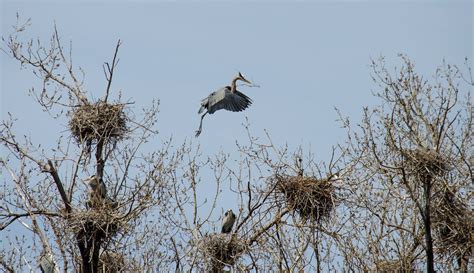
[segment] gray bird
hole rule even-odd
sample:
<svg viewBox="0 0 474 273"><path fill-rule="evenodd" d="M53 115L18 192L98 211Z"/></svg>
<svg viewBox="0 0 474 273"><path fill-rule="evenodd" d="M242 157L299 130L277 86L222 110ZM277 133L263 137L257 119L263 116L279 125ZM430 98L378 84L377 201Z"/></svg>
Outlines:
<svg viewBox="0 0 474 273"><path fill-rule="evenodd" d="M233 79L230 86L223 87L216 91L211 93L208 97L204 98L201 102L201 106L198 112L200 115L205 109L206 111L201 117L199 129L196 132L196 137L198 137L202 130L202 125L203 119L208 113L212 114L218 110L223 109L234 112L238 112L242 111L250 106L252 102L252 100L244 94L240 92L236 89L236 82L239 80L251 84L251 82L244 78L240 72Z"/></svg>
<svg viewBox="0 0 474 273"><path fill-rule="evenodd" d="M222 228L221 232L224 233L230 233L234 224L236 217L232 210L230 208L229 210L225 212L224 217L222 221Z"/></svg>
<svg viewBox="0 0 474 273"><path fill-rule="evenodd" d="M90 208L95 207L97 207L101 205L107 197L106 185L105 184L102 179L99 179L94 175L86 179L84 182L89 185L90 188L89 193L89 199L87 203Z"/></svg>

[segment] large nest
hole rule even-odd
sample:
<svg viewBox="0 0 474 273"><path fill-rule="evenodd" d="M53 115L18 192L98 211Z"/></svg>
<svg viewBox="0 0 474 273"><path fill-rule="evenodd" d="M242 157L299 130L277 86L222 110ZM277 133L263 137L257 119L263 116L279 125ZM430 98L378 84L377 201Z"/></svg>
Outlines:
<svg viewBox="0 0 474 273"><path fill-rule="evenodd" d="M437 249L440 254L449 257L459 258L468 257L474 245L474 215L471 209L463 202L449 189L445 188L439 195L433 202L432 220L434 226L435 234L437 241Z"/></svg>
<svg viewBox="0 0 474 273"><path fill-rule="evenodd" d="M87 143L89 146L95 143L99 140L118 141L122 139L127 131L126 118L123 104L108 104L100 101L94 104L84 104L74 108L70 115L69 127L73 136L77 141L79 143Z"/></svg>
<svg viewBox="0 0 474 273"><path fill-rule="evenodd" d="M104 239L111 238L116 235L118 231L124 228L126 224L121 217L119 213L109 207L104 206L101 210L96 209L92 210L82 211L75 212L69 219L69 227L75 232L73 233L79 234L87 240L91 238L99 238Z"/></svg>
<svg viewBox="0 0 474 273"><path fill-rule="evenodd" d="M323 179L321 180L314 177L294 176L285 176L277 175L274 180L277 196L282 196L289 210L297 212L302 219L313 221L320 224L324 219L328 219L336 203L335 188L331 179Z"/></svg>
<svg viewBox="0 0 474 273"><path fill-rule="evenodd" d="M446 159L442 155L435 151L430 149L414 149L403 152L403 156L405 157L406 161L411 168L413 172L418 174L424 177L428 176L440 176L444 174L448 169L448 165Z"/></svg>
<svg viewBox="0 0 474 273"><path fill-rule="evenodd" d="M199 243L199 248L205 258L209 263L212 272L220 272L226 265L230 266L234 265L236 260L242 253L246 247L245 242L239 239L231 234L213 234L204 237Z"/></svg>

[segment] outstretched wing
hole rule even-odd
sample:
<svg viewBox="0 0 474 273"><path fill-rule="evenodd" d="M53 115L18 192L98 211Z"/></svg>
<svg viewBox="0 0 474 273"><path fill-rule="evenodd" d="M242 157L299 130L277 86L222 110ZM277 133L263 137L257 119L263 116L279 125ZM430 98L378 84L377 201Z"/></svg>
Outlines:
<svg viewBox="0 0 474 273"><path fill-rule="evenodd" d="M234 112L238 112L242 111L247 108L252 104L252 100L247 96L237 90L233 93L227 90L223 90L223 92L220 92L214 96L208 98L209 107L208 107L210 115L211 114L218 110L223 109Z"/></svg>

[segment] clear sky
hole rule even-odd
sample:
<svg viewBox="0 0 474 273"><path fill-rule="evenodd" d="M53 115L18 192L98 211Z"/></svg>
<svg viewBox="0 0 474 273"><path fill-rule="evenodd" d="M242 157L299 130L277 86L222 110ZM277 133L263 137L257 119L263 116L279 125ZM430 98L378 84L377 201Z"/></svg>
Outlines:
<svg viewBox="0 0 474 273"><path fill-rule="evenodd" d="M205 155L212 155L221 149L238 157L235 141L247 139L243 124L247 116L254 136L263 136L266 128L277 145L308 146L320 161L327 159L332 145L344 139L344 132L336 121L335 106L356 121L361 115L362 106L376 104L371 92L378 88L371 82L369 65L370 59L383 55L387 57L387 67L399 65L398 53L406 53L415 63L418 71L429 78L443 59L453 64L462 64L465 57L473 58L473 1L244 1L208 1L202 2L176 1L2 1L0 5L1 33L5 36L15 23L16 12L23 18L32 18L32 25L23 35L24 39L37 37L46 42L56 22L65 46L72 40L74 64L81 66L86 73L85 86L94 98L103 96L106 84L102 70L103 61L110 61L117 39L124 41L120 53L120 62L112 88L114 92L121 90L125 99L135 101L136 110L148 105L152 99L159 99L161 104L158 122L159 135L153 139L152 145L160 146L163 140L173 136L177 144L189 138L201 145ZM27 90L33 86L38 89L42 86L30 71L21 69L17 62L0 53L1 113L12 112L18 119L19 132L29 135L38 142L50 142L67 129L66 120L56 125L27 95ZM253 99L253 105L243 113L220 111L205 118L201 136L195 140L194 133L198 126L200 100L219 87L227 85L238 70L261 88L241 87L241 91Z"/></svg>
<svg viewBox="0 0 474 273"><path fill-rule="evenodd" d="M124 98L134 100L138 110L153 98L160 99L161 107L158 124L159 133L156 144L172 135L178 142L185 138L192 138L199 122L198 110L201 99L216 89L227 84L238 71L261 87L240 89L254 100L254 104L243 113L221 111L205 118L202 136L196 140L211 154L222 148L233 147L236 139L245 138L245 132L242 124L247 116L254 134L261 135L266 128L277 143L305 144L324 157L335 142L342 139L343 132L335 121L337 117L334 106L354 117L360 116L362 106L375 103L371 93L376 87L371 81L369 65L370 57L387 56L388 66L397 64L397 53L405 53L414 60L420 72L430 76L445 57L448 62L462 64L464 56L472 59L472 44L473 6L471 1L309 1L290 2L250 1L242 3L235 1L194 3L185 1L52 1L1 1L2 36L8 32L17 12L24 18L32 18L32 25L23 37L39 38L47 42L55 21L66 46L70 39L73 43L74 62L86 71L86 88L96 99L104 94L105 85L101 64L111 59L116 41L120 38L123 42L120 54L120 62L112 89L116 91L122 90ZM0 54L1 68L2 114L9 110L23 120L40 117L42 122L31 124L28 131L48 138L57 131L46 132L41 129L50 119L36 107L29 107L32 102L26 95L29 87L41 87L29 71L21 70L18 63Z"/></svg>

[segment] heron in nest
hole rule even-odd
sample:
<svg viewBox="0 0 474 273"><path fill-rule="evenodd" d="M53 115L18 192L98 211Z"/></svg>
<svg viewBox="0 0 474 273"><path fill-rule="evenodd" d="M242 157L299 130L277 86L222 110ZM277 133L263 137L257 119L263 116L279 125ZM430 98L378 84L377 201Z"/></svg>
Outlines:
<svg viewBox="0 0 474 273"><path fill-rule="evenodd" d="M87 203L88 207L90 208L94 208L99 206L104 203L104 201L107 197L107 193L106 186L102 179L98 179L96 175L93 175L83 181L90 187L89 193L89 197Z"/></svg>
<svg viewBox="0 0 474 273"><path fill-rule="evenodd" d="M212 114L217 111L223 109L234 112L239 112L244 110L251 105L252 101L249 97L242 93L238 91L236 85L237 81L242 81L246 83L251 84L251 82L244 78L244 76L239 72L232 80L230 86L223 87L216 91L211 93L208 97L204 98L201 102L201 106L198 112L200 114L206 110L206 111L201 117L199 128L196 132L196 138L200 135L202 131L202 125L203 119L208 113Z"/></svg>
<svg viewBox="0 0 474 273"><path fill-rule="evenodd" d="M224 217L222 221L222 228L221 232L224 233L230 233L235 222L236 218L236 217L232 210L230 208L229 210L225 212Z"/></svg>
<svg viewBox="0 0 474 273"><path fill-rule="evenodd" d="M107 196L107 191L105 183L102 179L98 179L96 175L93 175L83 181L90 187L88 196L89 195L87 203L88 208L94 208L103 207L105 204L107 209L116 209L118 206L118 202Z"/></svg>

